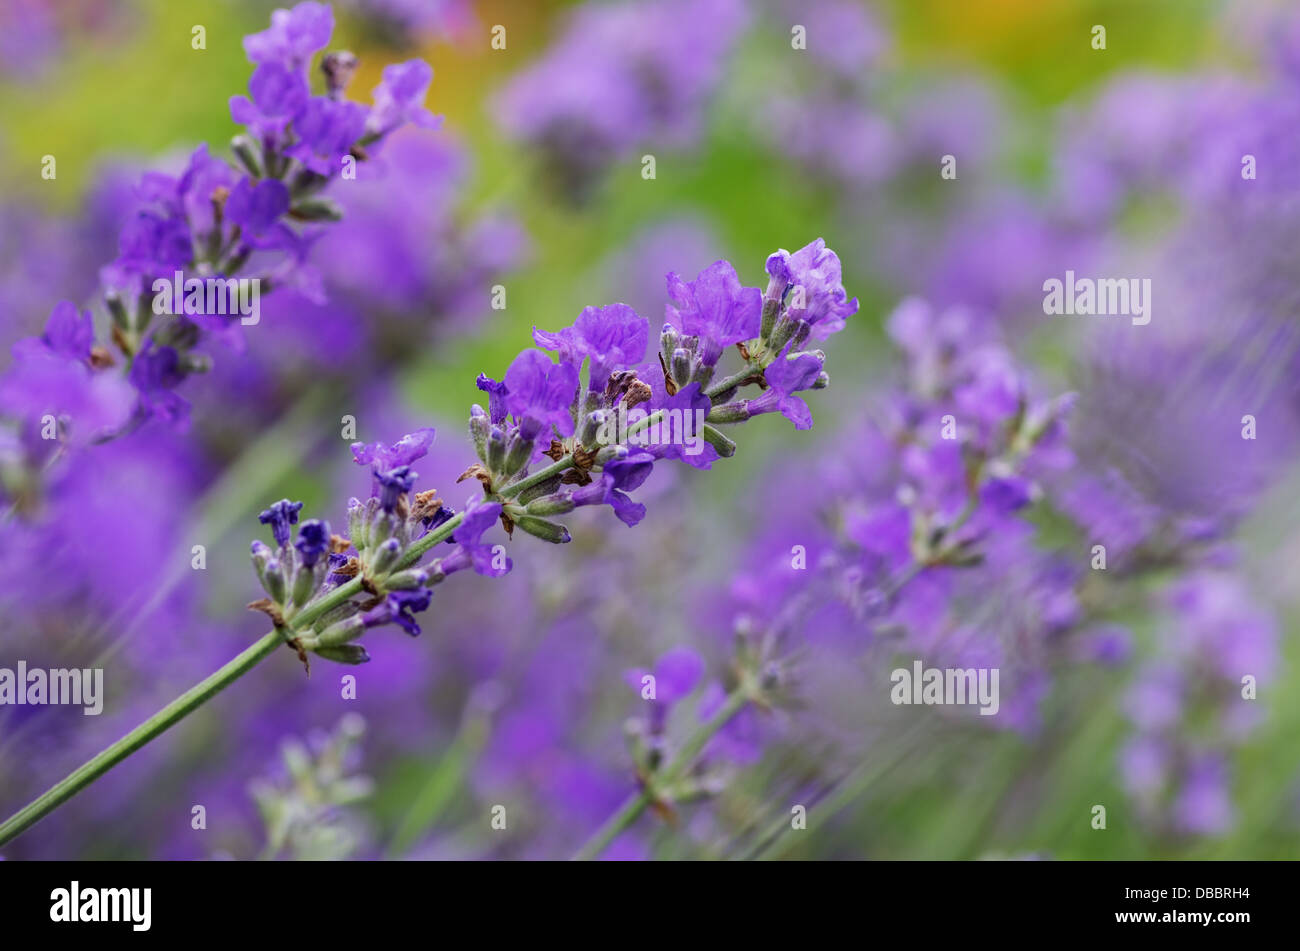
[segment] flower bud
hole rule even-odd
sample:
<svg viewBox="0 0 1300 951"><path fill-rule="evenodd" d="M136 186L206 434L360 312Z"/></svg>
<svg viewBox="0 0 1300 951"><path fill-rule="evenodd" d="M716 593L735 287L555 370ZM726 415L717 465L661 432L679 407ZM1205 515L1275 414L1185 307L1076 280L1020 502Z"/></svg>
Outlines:
<svg viewBox="0 0 1300 951"><path fill-rule="evenodd" d="M489 433L486 446L487 461L486 463L488 470L495 474L503 473L505 469L506 449L506 440L504 432L500 427L494 426Z"/></svg>
<svg viewBox="0 0 1300 951"><path fill-rule="evenodd" d="M515 525L528 533L545 541L557 544L563 544L571 541L571 536L566 527L558 523L551 522L531 515L524 515L515 519Z"/></svg>
<svg viewBox="0 0 1300 951"><path fill-rule="evenodd" d="M765 341L769 339L771 335L781 308L781 301L780 297L773 298L765 297L763 304L761 322L760 338ZM770 281L769 286L770 295L772 285Z"/></svg>
<svg viewBox="0 0 1300 951"><path fill-rule="evenodd" d="M407 569L402 571L395 572L387 576L383 583L386 590L410 590L427 585L429 581L429 573L423 569Z"/></svg>
<svg viewBox="0 0 1300 951"><path fill-rule="evenodd" d="M799 350L810 337L812 326L811 322L805 319L800 319L796 321L796 327L795 332L792 337L792 350Z"/></svg>
<svg viewBox="0 0 1300 951"><path fill-rule="evenodd" d="M356 644L346 644L333 647L322 647L315 650L316 654L325 659L349 665L359 665L369 662L370 658L364 647Z"/></svg>
<svg viewBox="0 0 1300 951"><path fill-rule="evenodd" d="M262 577L263 588L275 603L280 604L285 604L287 593L287 584L282 563L278 558L272 557L266 561Z"/></svg>
<svg viewBox="0 0 1300 951"><path fill-rule="evenodd" d="M359 65L359 61L355 54L345 50L330 51L322 57L320 68L326 79L327 94L334 99L340 99Z"/></svg>
<svg viewBox="0 0 1300 951"><path fill-rule="evenodd" d="M255 179L263 178L265 174L261 163L258 145L248 134L235 135L231 142L232 151L247 173Z"/></svg>
<svg viewBox="0 0 1300 951"><path fill-rule="evenodd" d="M505 474L513 475L523 469L532 458L533 442L518 432L514 432L508 441L505 463Z"/></svg>
<svg viewBox="0 0 1300 951"><path fill-rule="evenodd" d="M357 615L327 626L324 630L310 638L308 642L313 648L323 646L328 647L342 645L354 640L362 635L366 629L361 617Z"/></svg>
<svg viewBox="0 0 1300 951"><path fill-rule="evenodd" d="M600 432L606 421L606 414L601 410L596 410L585 417L579 435L580 442L583 446L590 447L597 445Z"/></svg>
<svg viewBox="0 0 1300 951"><path fill-rule="evenodd" d="M382 577L395 567L401 554L402 547L396 538L389 538L376 547L372 554L369 566L370 574L374 577Z"/></svg>
<svg viewBox="0 0 1300 951"><path fill-rule="evenodd" d="M690 378L688 384L694 382L700 385L701 390L708 386L713 378L716 368L713 366L709 366L700 361L696 361Z"/></svg>
<svg viewBox="0 0 1300 951"><path fill-rule="evenodd" d="M471 408L469 423L469 433L479 461L487 465L486 444L491 425L488 415L479 404L474 404Z"/></svg>
<svg viewBox="0 0 1300 951"><path fill-rule="evenodd" d="M792 338L798 329L798 322L787 316L782 316L777 322L772 332L768 345L768 349L771 354L778 354Z"/></svg>
<svg viewBox="0 0 1300 951"><path fill-rule="evenodd" d="M327 197L313 197L299 201L292 206L289 213L291 217L303 221L327 221L334 222L341 221L344 216L343 209L338 203Z"/></svg>
<svg viewBox="0 0 1300 951"><path fill-rule="evenodd" d="M518 502L525 505L535 499L551 494L557 490L561 484L561 476L555 475L522 491L517 497Z"/></svg>
<svg viewBox="0 0 1300 951"><path fill-rule="evenodd" d="M273 557L271 549L263 541L255 540L251 546L252 562L259 582L265 590L266 585L265 574L267 565Z"/></svg>
<svg viewBox="0 0 1300 951"><path fill-rule="evenodd" d="M293 581L292 602L295 606L301 607L307 603L316 591L324 577L328 562L323 560L312 566L300 563L296 568Z"/></svg>
<svg viewBox="0 0 1300 951"><path fill-rule="evenodd" d="M735 455L737 444L720 431L713 427L706 424L703 428L703 438L721 457L729 458Z"/></svg>
<svg viewBox="0 0 1300 951"><path fill-rule="evenodd" d="M624 459L629 453L627 447L621 445L605 446L597 453L596 460L596 464L602 467L611 461Z"/></svg>
<svg viewBox="0 0 1300 951"><path fill-rule="evenodd" d="M673 380L679 387L683 387L689 383L692 375L692 362L691 353L683 348L678 348L672 353L670 367Z"/></svg>
<svg viewBox="0 0 1300 951"><path fill-rule="evenodd" d="M394 512L384 511L375 511L370 521L368 536L369 547L375 548L381 545L393 535L397 525L398 519Z"/></svg>
<svg viewBox="0 0 1300 951"><path fill-rule="evenodd" d="M742 400L713 407L706 418L709 423L727 423L742 422L750 418L747 401Z"/></svg>
<svg viewBox="0 0 1300 951"><path fill-rule="evenodd" d="M676 349L678 349L680 344L680 334L670 324L665 324L661 334L661 345L660 352L665 365L669 364Z"/></svg>
<svg viewBox="0 0 1300 951"><path fill-rule="evenodd" d="M526 514L537 516L549 516L565 514L573 510L576 506L569 496L560 496L556 495L537 499L529 503L526 508Z"/></svg>
<svg viewBox="0 0 1300 951"><path fill-rule="evenodd" d="M356 602L347 601L324 613L313 624L314 630L318 633L326 629L333 624L359 614L359 608Z"/></svg>
<svg viewBox="0 0 1300 951"><path fill-rule="evenodd" d="M211 371L213 364L212 358L206 354L187 352L180 356L178 363L178 370L184 374L206 373Z"/></svg>

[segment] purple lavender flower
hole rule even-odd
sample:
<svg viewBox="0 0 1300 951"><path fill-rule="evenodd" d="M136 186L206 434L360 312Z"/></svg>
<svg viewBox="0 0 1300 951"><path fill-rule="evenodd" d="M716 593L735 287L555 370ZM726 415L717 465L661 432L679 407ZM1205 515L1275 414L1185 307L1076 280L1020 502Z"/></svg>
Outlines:
<svg viewBox="0 0 1300 951"><path fill-rule="evenodd" d="M232 223L240 226L244 233L253 236L261 235L271 229L289 209L291 203L289 190L281 181L270 179L254 184L246 177L239 181L231 191L226 201L225 212L226 219Z"/></svg>
<svg viewBox="0 0 1300 951"><path fill-rule="evenodd" d="M549 169L571 198L581 199L590 191L600 172L648 140L679 147L691 145L698 137L705 103L718 81L725 56L746 21L744 6L731 0L686 3L681 0L640 0L616 5L587 4L576 11L560 40L535 64L513 79L496 102L497 118L511 136L540 148Z"/></svg>
<svg viewBox="0 0 1300 951"><path fill-rule="evenodd" d="M386 471L376 472L375 477L379 486L380 507L386 512L393 512L401 496L410 492L418 475L405 464Z"/></svg>
<svg viewBox="0 0 1300 951"><path fill-rule="evenodd" d="M94 338L89 312L81 313L67 301L61 301L50 314L42 336L19 340L13 347L14 364L0 377L0 401L33 430L40 429L45 414L68 421L72 428L70 436L75 444L84 444L125 424L136 399L118 375L91 368L91 348Z"/></svg>
<svg viewBox="0 0 1300 951"><path fill-rule="evenodd" d="M476 382L478 389L487 393L489 398L489 407L488 414L492 425L499 425L505 421L509 413L506 402L507 387L504 382L498 382L488 377L483 373L479 373Z"/></svg>
<svg viewBox="0 0 1300 951"><path fill-rule="evenodd" d="M589 389L594 392L603 391L613 370L634 366L644 359L648 336L647 321L625 304L617 303L601 307L587 307L581 312L574 325L556 332L533 330L533 338L539 346L559 353L561 360L579 371L585 359L590 358Z"/></svg>
<svg viewBox="0 0 1300 951"><path fill-rule="evenodd" d="M405 435L392 445L386 446L378 442L370 444L356 443L351 446L351 451L356 462L361 465L368 465L377 470L386 470L402 466L408 466L426 455L436 435L436 430L432 427L424 427Z"/></svg>
<svg viewBox="0 0 1300 951"><path fill-rule="evenodd" d="M316 564L320 557L329 551L331 539L331 533L329 523L323 520L315 519L308 519L301 524L295 546L300 556L302 564L310 568Z"/></svg>
<svg viewBox="0 0 1300 951"><path fill-rule="evenodd" d="M606 463L602 471L600 481L575 490L570 497L576 507L598 504L610 504L620 521L629 526L634 526L642 520L646 512L645 505L633 502L626 492L640 488L652 471L655 457L649 453L637 452L620 459L615 459Z"/></svg>
<svg viewBox="0 0 1300 951"><path fill-rule="evenodd" d="M257 63L276 63L291 69L304 72L314 53L328 45L334 26L333 13L329 6L314 2L302 2L288 10L278 9L271 14L271 25L267 30L244 37L243 43L245 51L250 61Z"/></svg>
<svg viewBox="0 0 1300 951"><path fill-rule="evenodd" d="M63 330L46 334L53 347L42 341L21 341L14 346L14 363L0 378L0 402L34 434L44 429L43 418L47 415L68 422L66 437L71 445L82 446L119 430L128 420L136 403L136 396L131 387L117 374L94 371L86 362L66 358L53 348L66 352L79 344L78 334L65 324Z"/></svg>
<svg viewBox="0 0 1300 951"><path fill-rule="evenodd" d="M782 249L770 256L766 266L769 275L780 282L789 298L787 304L787 317L808 327L812 339L820 341L844 328L845 319L858 311L858 298L849 299L842 283L840 260L835 252L827 248L824 240L819 238L792 254Z"/></svg>
<svg viewBox="0 0 1300 951"><path fill-rule="evenodd" d="M636 668L625 672L625 680L638 694L644 690L643 681L647 675L653 676L655 689L654 701L659 707L668 708L690 695L700 681L705 671L705 662L697 652L687 647L676 647L661 655L650 670Z"/></svg>
<svg viewBox="0 0 1300 951"><path fill-rule="evenodd" d="M666 307L666 323L683 334L699 338L699 359L704 366L714 367L726 346L759 337L763 295L757 287L742 287L733 265L725 261L717 261L701 272L693 282L684 282L675 272L667 275L667 290L672 303Z"/></svg>
<svg viewBox="0 0 1300 951"><path fill-rule="evenodd" d="M1177 825L1187 832L1199 835L1215 835L1225 833L1233 823L1234 813L1229 792L1229 773L1221 757L1211 754L1204 754L1195 758L1188 768L1183 788L1174 807Z"/></svg>
<svg viewBox="0 0 1300 951"><path fill-rule="evenodd" d="M502 508L498 503L481 503L467 509L462 523L453 531L451 540L456 546L455 550L439 562L440 570L447 575L471 567L476 573L489 577L502 577L512 569L513 563L509 557L493 551L494 547L481 541L483 534L499 522Z"/></svg>
<svg viewBox="0 0 1300 951"><path fill-rule="evenodd" d="M287 499L282 499L259 514L259 522L271 526L273 535L278 547L284 548L288 545L290 537L290 527L298 523L298 515L303 506L303 502L291 502Z"/></svg>
<svg viewBox="0 0 1300 951"><path fill-rule="evenodd" d="M69 360L85 361L90 359L95 336L90 311L80 311L68 301L60 301L51 312L44 332L39 339L53 353Z"/></svg>
<svg viewBox="0 0 1300 951"><path fill-rule="evenodd" d="M422 105L433 76L433 69L422 60L415 59L405 63L388 65L383 69L383 81L374 89L374 105L367 119L366 130L368 135L383 137L402 125L409 123L423 129L436 129L441 121Z"/></svg>
<svg viewBox="0 0 1300 951"><path fill-rule="evenodd" d="M258 66L250 79L249 86L250 97L234 96L229 101L231 117L235 122L253 128L260 137L280 132L306 107L310 91L301 72L291 70L280 62L270 61Z"/></svg>
<svg viewBox="0 0 1300 951"><path fill-rule="evenodd" d="M805 352L789 355L789 345L765 370L764 375L769 387L762 395L746 402L746 407L750 416L755 416L770 412L779 412L793 423L796 429L805 430L813 427L811 411L805 402L796 393L814 388L822 374L823 360L813 353Z"/></svg>
<svg viewBox="0 0 1300 951"><path fill-rule="evenodd" d="M370 467L372 474L372 495L388 498L392 494L392 504L396 505L396 494L411 490L409 485L404 489L397 488L391 477L385 484L384 474L402 470L409 471L410 464L425 456L436 435L434 427L424 427L406 435L388 447L379 442L369 444L355 443L350 448L356 464ZM391 506L385 506L386 510L391 510Z"/></svg>
<svg viewBox="0 0 1300 951"><path fill-rule="evenodd" d="M160 346L151 339L136 356L132 363L129 379L138 393L140 410L144 415L166 420L175 425L183 425L188 419L191 404L174 392L174 388L184 379L180 355L174 347Z"/></svg>
<svg viewBox="0 0 1300 951"><path fill-rule="evenodd" d="M353 147L365 132L369 114L366 107L354 102L336 100L326 97L312 97L295 120L294 127L299 140L286 150L286 154L297 159L313 172L327 177L340 170L343 157L349 155Z"/></svg>
<svg viewBox="0 0 1300 951"><path fill-rule="evenodd" d="M214 227L213 198L218 189L228 189L234 185L236 176L228 164L210 156L206 145L201 145L191 154L188 164L179 179L153 171L143 176L138 191L142 205L122 228L118 258L104 270L103 279L108 288L132 295L141 293L154 276L187 268L194 257L194 234L205 234Z"/></svg>
<svg viewBox="0 0 1300 951"><path fill-rule="evenodd" d="M376 606L363 613L361 617L365 628L371 628L387 624L395 624L412 637L420 636L421 629L413 614L426 610L431 602L432 592L425 587L412 590L403 590L391 592Z"/></svg>
<svg viewBox="0 0 1300 951"><path fill-rule="evenodd" d="M506 409L518 421L521 433L529 440L545 440L553 428L563 437L572 436L575 424L570 411L578 386L578 373L570 363L555 364L542 350L525 349L512 361L502 382L505 388L504 404Z"/></svg>

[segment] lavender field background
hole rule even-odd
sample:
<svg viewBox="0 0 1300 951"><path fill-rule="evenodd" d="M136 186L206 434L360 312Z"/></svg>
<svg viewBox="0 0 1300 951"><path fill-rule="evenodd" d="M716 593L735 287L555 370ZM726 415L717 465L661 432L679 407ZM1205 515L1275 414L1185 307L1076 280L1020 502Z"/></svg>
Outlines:
<svg viewBox="0 0 1300 951"><path fill-rule="evenodd" d="M241 38L265 30L275 4L238 0L5 0L0 19L0 465L0 667L102 667L104 713L59 706L0 706L0 812L6 817L267 631L248 554L262 509L284 497L338 526L372 479L348 449L436 426L420 481L457 505L468 495L466 417L533 334L569 326L585 307L623 301L649 322L652 360L673 271L688 280L721 258L761 291L769 254L826 239L857 308L824 349L831 386L803 394L816 425L799 429L779 412L753 418L709 472L666 460L634 495L646 513L636 526L587 509L566 517L574 540L554 546L516 531L506 577L463 576L437 589L415 639L387 627L367 635L368 665L301 664L284 650L8 845L4 859L568 859L719 709L745 663L760 655L766 702L741 707L655 803L598 850L617 859L1294 858L1300 855L1300 316L1300 11L1286 3L891 0L503 3L337 0L332 44L360 57L347 95L366 101L388 65L422 56L435 70L426 104L443 125L395 131L367 175L332 192L345 216L308 249L309 267L263 298L260 323L206 343L211 368L153 392L153 412L127 436L32 463L6 414L35 401L19 341L41 333L60 300L93 310L98 328L145 170L181 171L199 144L229 156L232 96L247 95L252 69ZM890 672L919 659L928 665L1000 669L999 712L891 703ZM1151 280L1151 320L1045 315L1044 282L1066 274ZM642 699L643 673L656 675L658 698ZM950 413L961 437L940 437Z"/></svg>

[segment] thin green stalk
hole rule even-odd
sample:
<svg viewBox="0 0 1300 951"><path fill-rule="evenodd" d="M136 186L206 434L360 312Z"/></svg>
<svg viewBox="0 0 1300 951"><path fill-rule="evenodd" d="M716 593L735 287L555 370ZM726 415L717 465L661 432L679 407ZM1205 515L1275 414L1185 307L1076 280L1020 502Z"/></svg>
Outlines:
<svg viewBox="0 0 1300 951"><path fill-rule="evenodd" d="M874 784L914 753L909 741L921 733L920 728L915 727L895 741L894 748L883 760L865 759L846 774L831 783L824 792L824 797L810 806L809 812L815 807L820 822L825 823L855 801ZM790 830L790 815L784 814L777 818L742 859L746 861L759 860L778 856L797 839L784 837L784 833Z"/></svg>
<svg viewBox="0 0 1300 951"><path fill-rule="evenodd" d="M334 589L290 618L285 629L271 631L213 674L179 697L118 741L106 748L0 825L0 846L7 843L139 749L193 712L230 684L244 675L273 652L286 638L287 633L301 630L362 590L362 580L359 576ZM411 544L399 564L403 568L412 566L429 549L448 538L464 519L463 511ZM574 460L570 454L528 477L503 488L497 495L502 498L509 498L570 468ZM692 760L708 738L728 720L745 701L735 694L707 726L716 723L712 731L691 740L681 754ZM636 430L649 426L657 413L639 422ZM632 821L648 803L648 798L626 822Z"/></svg>
<svg viewBox="0 0 1300 951"><path fill-rule="evenodd" d="M758 371L753 366L746 366L744 369L710 385L703 393L712 398L732 388L740 385L745 381L753 378Z"/></svg>
<svg viewBox="0 0 1300 951"><path fill-rule="evenodd" d="M60 782L0 825L0 845L4 845L133 753L188 715L270 655L284 641L281 632L272 630L220 669L170 703L139 726L99 753Z"/></svg>
<svg viewBox="0 0 1300 951"><path fill-rule="evenodd" d="M731 693L718 711L697 729L662 773L659 783L669 784L677 780L693 763L709 740L721 730L750 700L750 693L742 686ZM573 857L574 860L585 861L597 858L615 838L633 824L654 800L653 790L647 785L638 793L632 795L592 836Z"/></svg>
<svg viewBox="0 0 1300 951"><path fill-rule="evenodd" d="M251 670L286 640L286 633L304 629L325 613L343 603L362 590L362 578L356 577L313 602L291 618L285 628L271 631L213 674L183 694L118 741L106 748L0 825L0 846L4 845L139 749L196 710L230 684ZM427 550L450 535L463 519L462 512L410 545L404 564L414 562Z"/></svg>
<svg viewBox="0 0 1300 951"><path fill-rule="evenodd" d="M503 498L510 498L531 487L545 481L553 476L561 473L573 465L573 455L569 454L534 474L504 487L498 494Z"/></svg>

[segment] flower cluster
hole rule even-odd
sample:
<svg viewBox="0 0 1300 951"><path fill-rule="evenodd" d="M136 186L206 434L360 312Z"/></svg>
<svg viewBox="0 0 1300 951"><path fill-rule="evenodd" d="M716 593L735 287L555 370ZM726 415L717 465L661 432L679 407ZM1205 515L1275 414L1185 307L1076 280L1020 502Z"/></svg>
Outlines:
<svg viewBox="0 0 1300 951"><path fill-rule="evenodd" d="M207 349L214 340L239 347L242 325L259 319L252 311L263 293L287 285L312 298L320 298L320 277L306 262L322 223L340 219L342 210L322 192L333 182L357 177L357 165L372 157L395 130L407 124L431 129L438 122L422 105L433 71L420 60L386 67L370 107L343 98L356 59L344 51L321 57L324 93L310 93L310 65L333 33L333 16L328 6L307 2L274 13L269 30L245 38L245 51L255 66L247 96L231 99L231 115L249 130L231 142L237 165L211 155L205 144L196 149L179 175L146 172L137 189L137 204L120 230L117 258L100 272L112 339L98 343L90 315L65 302L56 306L42 335L15 344L13 365L0 380L6 398L3 440L7 484L34 482L52 451L45 446L82 446L119 435L153 418L185 422L189 404L175 391L186 378L211 366Z"/></svg>
<svg viewBox="0 0 1300 951"><path fill-rule="evenodd" d="M827 386L824 352L798 349L810 340L825 341L858 307L842 287L838 257L819 239L793 254L781 250L769 257L767 293L742 285L732 264L717 261L688 283L672 272L667 277L668 303L657 362L646 362L649 322L623 303L584 309L573 325L554 332L534 330L539 349L525 349L513 360L500 382L481 374L477 385L488 394L488 409L472 406L468 429L479 460L460 477L477 479L483 492L455 513L433 490L417 491L414 464L427 453L435 431L421 428L391 445L355 444L353 458L371 471L371 496L348 501L348 536L332 535L326 522L304 521L292 546L290 533L302 504L280 501L263 513L277 547L253 543L254 564L268 599L252 605L268 614L296 650L351 664L370 659L357 641L368 628L391 623L414 635L421 631L413 616L428 607L431 587L463 568L496 578L512 569L504 547L482 539L498 522L510 536L516 528L552 543L568 543L572 534L554 518L585 506L609 505L620 520L634 526L647 511L628 494L641 487L661 459L680 460L701 468L735 452L735 443L716 427L779 411L803 430L812 426L810 410L797 393ZM718 378L723 352L734 345L742 368ZM441 541L453 546L449 553L421 561ZM751 385L763 391L752 399L740 396Z"/></svg>
<svg viewBox="0 0 1300 951"><path fill-rule="evenodd" d="M586 4L575 12L563 36L537 63L511 80L498 99L498 119L512 137L540 150L546 170L570 198L579 200L587 196L608 166L650 143L681 148L698 138L707 98L719 81L724 58L747 22L744 6L732 0L634 0L618 4Z"/></svg>

